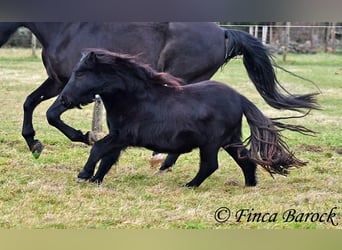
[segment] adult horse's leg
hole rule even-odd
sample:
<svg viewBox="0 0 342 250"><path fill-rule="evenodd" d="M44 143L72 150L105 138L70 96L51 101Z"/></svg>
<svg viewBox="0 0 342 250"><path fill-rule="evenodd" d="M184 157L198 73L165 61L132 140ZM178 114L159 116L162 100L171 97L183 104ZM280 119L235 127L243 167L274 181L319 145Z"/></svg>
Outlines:
<svg viewBox="0 0 342 250"><path fill-rule="evenodd" d="M55 127L59 130L72 141L78 142L82 142L89 145L93 144L95 142L95 138L93 138L93 134L90 132L85 133L87 134L83 134L81 130L76 130L63 122L60 117L66 110L70 109L69 107L65 106L61 100L60 95L50 107L46 113L49 124Z"/></svg>
<svg viewBox="0 0 342 250"><path fill-rule="evenodd" d="M33 126L32 121L33 112L37 105L38 105L43 101L51 98L57 95L61 92L62 87L60 85L56 84L54 80L49 78L43 82L43 84L28 96L23 106L24 110L24 116L22 130L22 135L26 142L34 157L37 158L39 157L43 149L43 144L38 140L34 139L35 133Z"/></svg>
<svg viewBox="0 0 342 250"><path fill-rule="evenodd" d="M201 147L200 150L200 168L196 176L191 181L186 184L187 187L197 187L218 168L218 161L217 157L218 151L218 147L213 145L206 145L208 146Z"/></svg>
<svg viewBox="0 0 342 250"><path fill-rule="evenodd" d="M168 168L170 168L174 165L178 158L179 158L180 154L168 154L167 157L160 168L159 169L155 174L160 174L164 173L170 169Z"/></svg>

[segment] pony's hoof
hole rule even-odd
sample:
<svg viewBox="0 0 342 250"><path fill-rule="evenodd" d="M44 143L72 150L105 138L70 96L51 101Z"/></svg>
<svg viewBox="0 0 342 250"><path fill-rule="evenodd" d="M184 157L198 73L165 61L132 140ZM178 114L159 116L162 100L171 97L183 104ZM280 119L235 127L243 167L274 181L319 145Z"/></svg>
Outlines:
<svg viewBox="0 0 342 250"><path fill-rule="evenodd" d="M97 133L92 131L90 131L86 134L88 134L88 144L90 145L92 145L97 141L98 137L97 139Z"/></svg>
<svg viewBox="0 0 342 250"><path fill-rule="evenodd" d="M40 155L43 150L44 146L43 145L39 140L35 140L35 144L33 146L31 150L32 154L35 159L38 159Z"/></svg>
<svg viewBox="0 0 342 250"><path fill-rule="evenodd" d="M88 172L83 169L79 172L79 173L77 177L77 182L80 183L88 181L92 178L93 178L93 174Z"/></svg>
<svg viewBox="0 0 342 250"><path fill-rule="evenodd" d="M151 168L155 168L155 167L160 165L164 160L164 155L162 154L157 154L153 156L150 159L150 166Z"/></svg>

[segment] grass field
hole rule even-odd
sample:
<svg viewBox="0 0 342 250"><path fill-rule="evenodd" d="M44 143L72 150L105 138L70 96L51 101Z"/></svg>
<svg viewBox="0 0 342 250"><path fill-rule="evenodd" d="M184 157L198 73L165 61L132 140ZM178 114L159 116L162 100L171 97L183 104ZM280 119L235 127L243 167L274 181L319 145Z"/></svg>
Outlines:
<svg viewBox="0 0 342 250"><path fill-rule="evenodd" d="M0 50L0 156L0 228L105 228L192 228L196 229L271 228L341 228L342 183L342 56L327 54L305 55L289 55L286 63L278 61L280 65L293 72L314 81L322 92L318 97L322 110L311 112L307 117L290 121L295 124L300 124L318 132L315 138L285 131L286 141L299 158L309 162L307 166L293 171L287 178L276 176L273 180L270 175L259 169L258 174L259 185L255 188L244 188L242 172L232 159L222 150L219 155L220 168L197 189L188 189L181 187L197 173L199 159L197 151L181 156L172 172L159 176L154 176L155 169L151 169L149 165L150 150L131 148L123 153L118 164L110 171L101 187L87 183L79 184L75 181L78 172L83 166L88 156L90 148L78 143L72 143L54 128L48 125L45 116L46 111L53 100L42 103L34 112L34 124L37 136L44 144L45 148L39 159L34 159L21 136L23 113L22 105L27 95L40 85L47 76L40 58L30 58L30 50L20 49L1 49ZM232 61L216 74L214 79L227 83L249 98L266 114L273 117L277 116L296 115L294 112L274 110L265 104L249 80L240 58ZM92 104L81 110L72 110L65 113L62 118L74 127L86 131L90 130L92 114ZM299 94L318 91L316 87L310 83L294 77L277 69L278 78L289 91ZM230 209L231 217L225 223L218 223L215 219L215 211L222 206ZM284 217L290 209L296 210L297 221L288 222ZM236 217L242 209L246 209L240 221ZM327 217L331 211L336 214L332 221ZM264 216L264 222L257 221L258 213ZM248 136L248 127L244 123L244 137ZM223 210L219 218L225 218L227 210ZM308 215L307 222L301 212ZM320 214L322 222L316 221Z"/></svg>

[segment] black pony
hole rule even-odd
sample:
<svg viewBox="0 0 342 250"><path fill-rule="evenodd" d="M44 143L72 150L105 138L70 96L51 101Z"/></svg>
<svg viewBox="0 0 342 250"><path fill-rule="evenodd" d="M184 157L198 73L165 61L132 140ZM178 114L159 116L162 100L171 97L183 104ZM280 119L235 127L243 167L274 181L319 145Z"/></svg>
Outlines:
<svg viewBox="0 0 342 250"><path fill-rule="evenodd" d="M32 31L40 41L43 47L42 57L48 77L37 89L28 96L24 104L24 114L22 134L35 157L39 157L43 147L42 143L35 138L35 132L32 121L33 111L41 102L58 95L68 81L74 66L78 61L82 48L97 47L128 54L142 54L141 59L159 71L163 71L184 79L186 84L202 81L210 79L217 70L235 56L243 55L244 64L250 77L256 88L268 104L278 109L309 109L317 107L312 94L304 95L282 95L278 90L278 84L268 52L261 42L246 32L224 29L213 23L170 22L154 23L98 23L86 22L80 23L28 22L9 23L0 23L0 47L4 44L10 36L18 27L23 26ZM79 132L69 137L72 141L77 141L89 144L89 133L84 134Z"/></svg>
<svg viewBox="0 0 342 250"><path fill-rule="evenodd" d="M75 131L60 120L59 116L66 110L88 104L93 100L95 93L100 95L106 109L109 134L94 144L89 157L83 169L78 176L78 180L88 180L99 183L103 181L104 176L118 159L121 151L130 146L143 147L159 152L170 153L174 156L188 152L195 148L200 148L200 167L196 177L185 185L190 187L199 185L218 168L217 155L220 148L224 148L234 159L242 169L247 187L256 185L256 165L259 164L272 174L276 173L286 175L289 168L303 166L305 162L298 160L290 151L281 138L277 127L282 129L287 128L300 132L306 132L305 128L299 126L287 125L267 119L253 103L229 87L221 83L213 81L205 81L183 86L181 80L167 73L160 73L155 71L150 67L137 61L135 57L127 55L113 53L103 49L89 49L77 65L65 87L50 109L50 114L58 113L49 117L50 123L58 128L67 135ZM251 135L248 141L251 149L247 150L241 139L241 126L243 113L245 115L251 130ZM101 160L97 173L93 176L96 165Z"/></svg>

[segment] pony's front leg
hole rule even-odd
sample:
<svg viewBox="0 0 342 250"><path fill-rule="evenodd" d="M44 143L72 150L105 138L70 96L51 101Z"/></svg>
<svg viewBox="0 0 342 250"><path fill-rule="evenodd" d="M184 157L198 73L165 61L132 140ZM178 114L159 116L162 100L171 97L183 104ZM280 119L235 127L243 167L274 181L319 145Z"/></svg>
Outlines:
<svg viewBox="0 0 342 250"><path fill-rule="evenodd" d="M96 142L92 148L90 154L86 163L83 169L79 172L77 181L82 182L90 179L93 182L102 182L104 175L108 172L112 165L116 162L119 157L122 147L118 146L116 143L119 134L114 134L110 134L106 136L102 139ZM97 162L102 159L99 169L96 175L93 177L94 172Z"/></svg>
<svg viewBox="0 0 342 250"><path fill-rule="evenodd" d="M102 183L103 180L105 176L109 171L114 164L116 163L119 158L120 154L123 149L124 148L116 148L115 150L108 155L102 158L98 169L96 173L90 180L90 182L96 183L98 184Z"/></svg>
<svg viewBox="0 0 342 250"><path fill-rule="evenodd" d="M91 133L92 132L86 132L88 133L84 134L80 130L76 130L63 122L60 117L65 111L69 109L69 108L64 105L61 100L59 96L55 101L50 107L46 113L49 124L55 127L59 130L72 141L78 142L82 142L86 144L91 145L95 142L95 139Z"/></svg>

